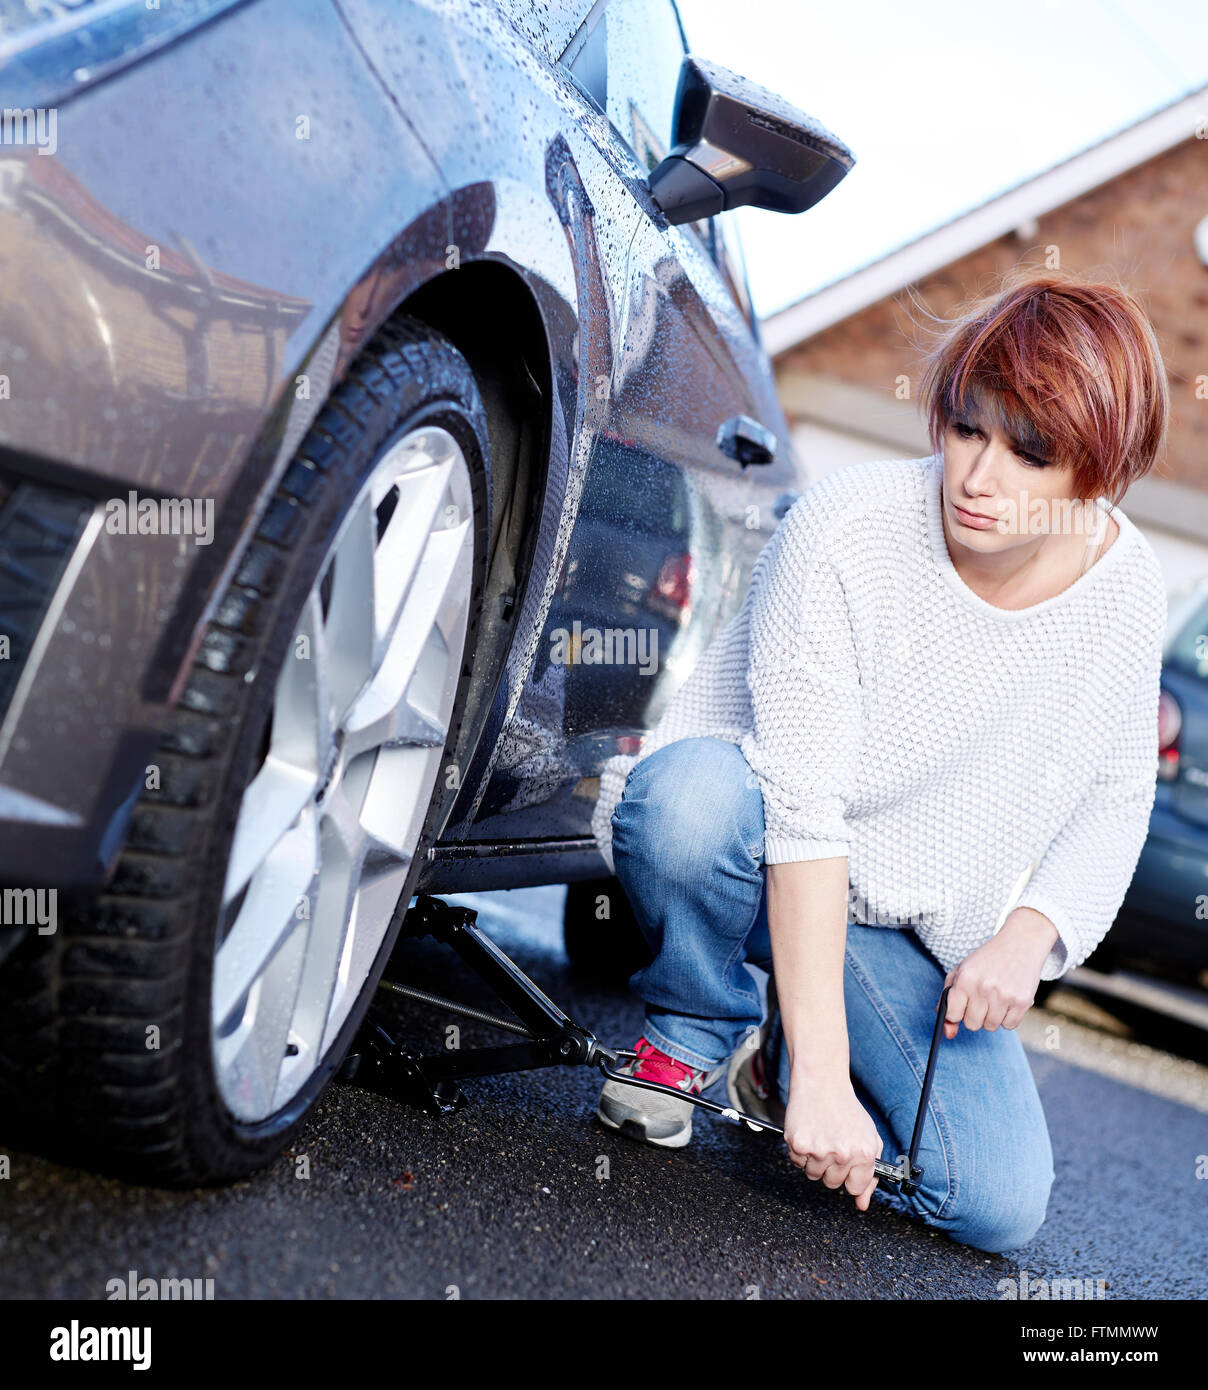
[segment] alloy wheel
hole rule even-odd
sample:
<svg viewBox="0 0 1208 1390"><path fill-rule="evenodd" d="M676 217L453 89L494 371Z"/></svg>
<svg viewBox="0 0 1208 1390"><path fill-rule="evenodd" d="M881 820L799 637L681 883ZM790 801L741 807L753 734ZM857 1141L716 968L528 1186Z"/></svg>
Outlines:
<svg viewBox="0 0 1208 1390"><path fill-rule="evenodd" d="M317 572L280 671L262 759L241 798L222 897L223 922L214 962L210 1033L216 1078L224 1102L237 1119L251 1124L275 1113L303 1087L334 1040L367 979L408 878L446 746L463 656L473 588L473 494L470 470L458 442L443 427L423 426L404 434L382 454L348 511Z"/></svg>

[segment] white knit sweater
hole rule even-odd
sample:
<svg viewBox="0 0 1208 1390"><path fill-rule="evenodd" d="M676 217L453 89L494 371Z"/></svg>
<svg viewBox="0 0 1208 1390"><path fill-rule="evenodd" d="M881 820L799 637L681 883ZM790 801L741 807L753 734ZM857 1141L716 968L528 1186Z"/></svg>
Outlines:
<svg viewBox="0 0 1208 1390"><path fill-rule="evenodd" d="M706 733L737 743L757 776L765 816L764 860L769 864L847 855L849 866L849 922L910 926L946 970L991 937L1014 906L1030 906L1050 919L1060 934L1040 977L1053 980L1083 961L1107 932L1122 902L1147 833L1156 784L1159 683L1167 608L1164 578L1150 544L1122 511L1099 499L1121 528L1112 545L1064 592L1025 609L1003 610L980 598L959 578L948 551L940 517L941 458L856 463L827 474L798 498L758 556L740 609L717 633L636 753L614 755L603 766L591 831L611 872L611 819L631 766L666 744Z"/></svg>

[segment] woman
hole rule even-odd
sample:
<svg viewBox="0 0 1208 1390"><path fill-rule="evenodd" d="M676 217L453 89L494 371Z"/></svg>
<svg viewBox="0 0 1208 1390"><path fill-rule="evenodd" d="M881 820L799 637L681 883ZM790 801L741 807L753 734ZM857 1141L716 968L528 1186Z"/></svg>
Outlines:
<svg viewBox="0 0 1208 1390"><path fill-rule="evenodd" d="M1022 272L947 326L927 357L921 385L933 456L853 465L824 476L793 505L757 559L740 612L720 630L637 754L608 760L592 825L656 956L630 983L647 1008L633 1074L698 1093L726 1075L732 1103L782 1121L791 1161L867 1210L874 1196L962 1242L992 1252L1024 1246L1043 1221L1054 1172L1045 1115L1017 1032L1040 980L1055 980L1086 959L1114 921L1146 836L1156 781L1159 682L1166 590L1153 550L1117 504L1130 482L1150 470L1165 439L1169 406L1162 358L1144 311L1124 289L1063 274ZM597 1111L604 1125L671 1148L690 1139L692 1104L610 1080ZM925 1177L912 1197L877 1184L871 1163L907 1151L940 992L950 983L941 1051L919 1156ZM767 1014L747 962L772 973Z"/></svg>

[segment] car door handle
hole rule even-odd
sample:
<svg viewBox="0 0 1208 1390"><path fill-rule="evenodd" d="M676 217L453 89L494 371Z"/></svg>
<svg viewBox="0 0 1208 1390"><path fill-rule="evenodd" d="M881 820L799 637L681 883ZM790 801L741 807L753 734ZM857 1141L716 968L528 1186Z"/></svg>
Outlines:
<svg viewBox="0 0 1208 1390"><path fill-rule="evenodd" d="M777 496L773 505L773 512L776 519L781 521L795 503L803 494L795 490L791 490Z"/></svg>
<svg viewBox="0 0 1208 1390"><path fill-rule="evenodd" d="M749 464L769 464L774 460L777 444L776 436L756 421L744 415L739 415L725 422L718 430L716 442L722 453L740 462L744 468Z"/></svg>

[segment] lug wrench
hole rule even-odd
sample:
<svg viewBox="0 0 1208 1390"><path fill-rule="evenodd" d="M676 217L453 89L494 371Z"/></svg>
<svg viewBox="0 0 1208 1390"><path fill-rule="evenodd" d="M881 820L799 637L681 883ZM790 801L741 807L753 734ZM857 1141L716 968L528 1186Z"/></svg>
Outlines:
<svg viewBox="0 0 1208 1390"><path fill-rule="evenodd" d="M924 1169L916 1163L927 1105L930 1097L950 986L945 986L940 996L920 1097L908 1153L901 1156L892 1164L879 1159L874 1160L874 1175L881 1181L899 1186L903 1194L910 1195L915 1192ZM606 1062L611 1060L614 1065L623 1058L636 1060L637 1054L629 1049L610 1049L597 1044L594 1059L604 1075L618 1082L666 1093L674 1098L687 1101L734 1123L744 1123L754 1131L770 1130L784 1137L783 1128L769 1121L758 1120L729 1106L724 1106L664 1084L636 1078L612 1069Z"/></svg>

